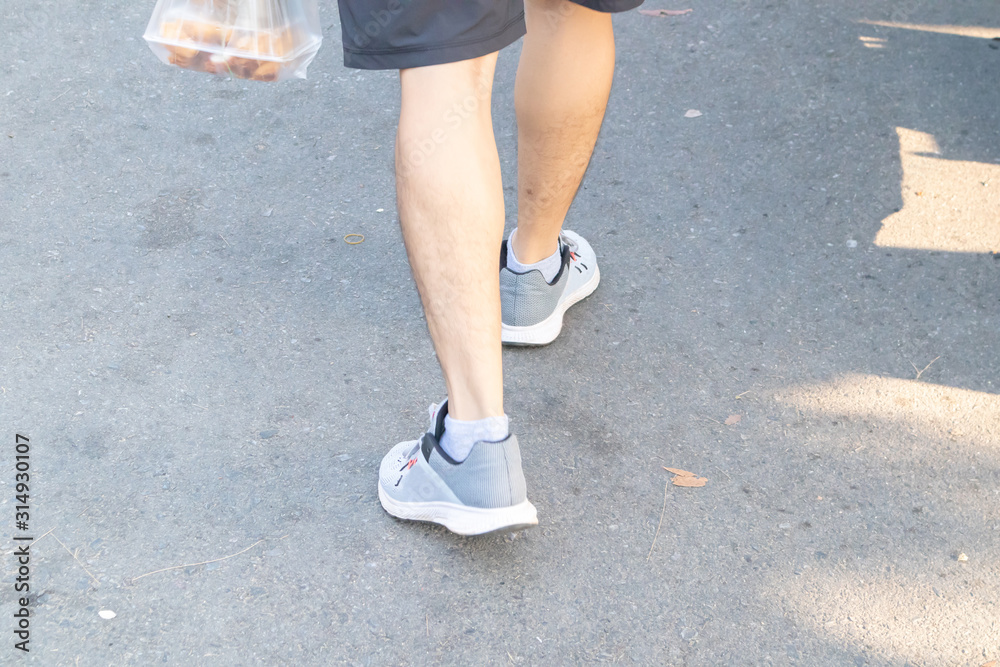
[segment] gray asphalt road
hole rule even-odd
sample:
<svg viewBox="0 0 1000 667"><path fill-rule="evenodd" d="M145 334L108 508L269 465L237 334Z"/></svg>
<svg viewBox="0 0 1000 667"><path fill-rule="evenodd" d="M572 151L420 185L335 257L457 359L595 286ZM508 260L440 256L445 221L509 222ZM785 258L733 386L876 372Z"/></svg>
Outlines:
<svg viewBox="0 0 1000 667"><path fill-rule="evenodd" d="M216 78L161 66L140 39L153 4L0 0L0 266L0 462L3 615L0 663L50 665L326 665L521 664L978 666L1000 657L1000 258L1000 99L1000 20L993 2L706 2L684 17L620 16L618 77L602 136L568 225L590 239L601 258L602 287L568 314L563 336L547 349L506 351L507 409L522 445L529 491L540 512L540 527L520 534L461 540L436 527L401 524L383 514L376 497L376 464L389 445L416 436L443 390L396 225L391 163L398 94L395 74L343 69L335 6L322 2L326 42L306 81L272 85ZM14 650L15 484L15 433L30 436L32 546L30 655ZM494 105L510 212L516 179L512 92L517 46L501 55ZM675 488L663 465L707 476L705 488Z"/></svg>

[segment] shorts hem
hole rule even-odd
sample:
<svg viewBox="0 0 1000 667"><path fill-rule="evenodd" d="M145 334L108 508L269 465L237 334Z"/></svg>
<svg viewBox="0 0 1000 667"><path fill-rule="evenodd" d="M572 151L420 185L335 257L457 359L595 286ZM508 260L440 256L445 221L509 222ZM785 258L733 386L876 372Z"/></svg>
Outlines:
<svg viewBox="0 0 1000 667"><path fill-rule="evenodd" d="M344 65L349 68L364 69L404 69L450 63L479 57L496 52L518 40L526 33L523 11L495 34L484 38L470 41L456 42L438 46L424 46L394 49L372 50L357 50L344 46Z"/></svg>
<svg viewBox="0 0 1000 667"><path fill-rule="evenodd" d="M570 0L574 3L592 10L604 13L618 13L628 11L637 7L643 4L644 0Z"/></svg>

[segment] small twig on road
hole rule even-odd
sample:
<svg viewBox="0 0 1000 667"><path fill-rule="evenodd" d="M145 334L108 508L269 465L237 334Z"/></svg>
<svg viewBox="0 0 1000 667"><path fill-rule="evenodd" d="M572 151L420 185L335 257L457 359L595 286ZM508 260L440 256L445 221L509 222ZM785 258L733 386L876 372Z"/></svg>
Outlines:
<svg viewBox="0 0 1000 667"><path fill-rule="evenodd" d="M923 372L924 372L934 363L941 358L940 355L930 362L922 369L918 369L912 361L910 362L916 372L915 380L919 380Z"/></svg>
<svg viewBox="0 0 1000 667"><path fill-rule="evenodd" d="M681 16L693 12L693 9L674 10L664 9L655 9L651 10L639 10L639 13L643 15L656 17Z"/></svg>
<svg viewBox="0 0 1000 667"><path fill-rule="evenodd" d="M164 568L143 574L132 578L131 581L133 583L141 578L162 572L190 567L203 565L211 563L224 561L244 553L264 542L268 540L265 538L259 540L253 544L238 552L227 556L200 562L185 564ZM289 535L285 535L278 540L285 539Z"/></svg>
<svg viewBox="0 0 1000 667"><path fill-rule="evenodd" d="M665 507L667 499L669 484L667 481L664 488L664 496L662 509L658 524L649 553L648 553L646 561L648 562L652 554L662 523L663 518L665 511Z"/></svg>
<svg viewBox="0 0 1000 667"><path fill-rule="evenodd" d="M29 543L28 547L29 547L40 541L42 539L50 534L54 531L54 527L48 531L30 543Z"/></svg>
<svg viewBox="0 0 1000 667"><path fill-rule="evenodd" d="M75 553L69 550L67 546L53 533L52 536L74 559L89 576L100 586L100 580L89 571L83 564L79 559ZM52 533L51 529L49 532Z"/></svg>

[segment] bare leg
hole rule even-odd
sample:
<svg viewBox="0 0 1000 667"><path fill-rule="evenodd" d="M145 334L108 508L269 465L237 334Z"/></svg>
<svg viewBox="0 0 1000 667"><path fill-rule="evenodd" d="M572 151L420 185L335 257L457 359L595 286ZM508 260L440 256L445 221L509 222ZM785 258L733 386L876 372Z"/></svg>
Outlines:
<svg viewBox="0 0 1000 667"><path fill-rule="evenodd" d="M555 252L560 229L587 167L600 129L612 83L615 54L611 15L594 11L564 0L525 0L527 31L524 41L515 86L515 103L518 127L518 227L513 241L515 256L523 263L535 263Z"/></svg>
<svg viewBox="0 0 1000 667"><path fill-rule="evenodd" d="M496 53L480 58L435 66L407 69L400 72L402 102L396 145L397 198L402 230L411 266L448 391L450 415L457 420L475 420L504 414L500 329L499 281L497 264L504 223L504 206L500 166L493 131L490 106Z"/></svg>

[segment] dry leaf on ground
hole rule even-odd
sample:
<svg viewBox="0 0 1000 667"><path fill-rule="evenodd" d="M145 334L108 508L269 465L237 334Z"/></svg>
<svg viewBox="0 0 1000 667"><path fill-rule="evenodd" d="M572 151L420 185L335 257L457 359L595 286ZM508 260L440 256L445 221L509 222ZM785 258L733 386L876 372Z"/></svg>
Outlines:
<svg viewBox="0 0 1000 667"><path fill-rule="evenodd" d="M674 485L685 487L701 487L706 484L707 478L700 477L693 473L682 469L670 468L665 466L661 466L665 470L675 475L671 480Z"/></svg>
<svg viewBox="0 0 1000 667"><path fill-rule="evenodd" d="M726 425L733 425L741 421L742 417L738 414L733 414L726 419L724 423Z"/></svg>
<svg viewBox="0 0 1000 667"><path fill-rule="evenodd" d="M693 12L693 9L676 10L660 9L655 9L651 10L645 9L639 9L639 13L643 15L656 17L673 16L678 16L687 14Z"/></svg>
<svg viewBox="0 0 1000 667"><path fill-rule="evenodd" d="M991 661L985 663L980 666L981 667L997 667L999 663L995 660L991 660Z"/></svg>

